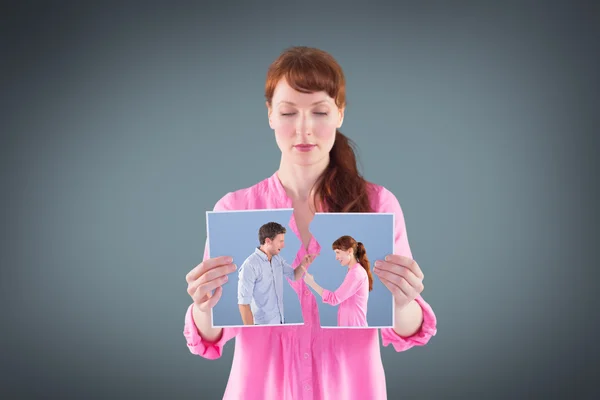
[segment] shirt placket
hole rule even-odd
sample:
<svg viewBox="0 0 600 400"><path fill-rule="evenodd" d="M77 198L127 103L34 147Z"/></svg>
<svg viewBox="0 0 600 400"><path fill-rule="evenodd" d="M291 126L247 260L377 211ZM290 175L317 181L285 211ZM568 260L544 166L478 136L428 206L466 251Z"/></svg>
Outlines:
<svg viewBox="0 0 600 400"><path fill-rule="evenodd" d="M280 323L284 322L283 321L283 315L281 305L280 306L281 300L281 296L278 290L277 279L275 268L273 268L272 260L268 262L271 269L272 282L275 290L275 302L277 306L279 317Z"/></svg>
<svg viewBox="0 0 600 400"><path fill-rule="evenodd" d="M314 357L318 354L313 347L313 337L315 334L315 329L319 328L318 318L316 318L315 311L316 306L314 296L306 284L303 281L300 286L299 294L301 299L301 304L304 324L301 328L301 333L299 336L299 343L298 356L300 357L299 364L301 367L301 381L300 381L302 396L303 399L314 399L318 397L315 392L313 364L320 361ZM303 249L302 258L305 253Z"/></svg>

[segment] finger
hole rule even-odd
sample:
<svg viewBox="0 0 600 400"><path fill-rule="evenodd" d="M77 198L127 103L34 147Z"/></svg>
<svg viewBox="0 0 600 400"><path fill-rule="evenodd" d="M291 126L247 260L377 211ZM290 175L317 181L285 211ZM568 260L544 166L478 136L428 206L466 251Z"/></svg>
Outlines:
<svg viewBox="0 0 600 400"><path fill-rule="evenodd" d="M381 270L377 269L373 271L375 272L375 274L381 278L383 278L392 283L398 286L400 285L401 280L405 279L403 277L388 270Z"/></svg>
<svg viewBox="0 0 600 400"><path fill-rule="evenodd" d="M194 303L201 305L210 299L214 294L210 294L214 291L227 281L225 281L226 276L218 280L214 280L210 282L199 287L192 297Z"/></svg>
<svg viewBox="0 0 600 400"><path fill-rule="evenodd" d="M201 276L197 279L202 283L205 283L210 281L232 273L236 271L237 267L235 264L227 264L212 269L207 271Z"/></svg>
<svg viewBox="0 0 600 400"><path fill-rule="evenodd" d="M423 284L414 274L410 273L410 280L400 275L387 271L379 271L375 273L379 276L379 277L391 282L400 288L405 294L409 296L419 294L423 289ZM410 272L410 271L404 268L405 271Z"/></svg>
<svg viewBox="0 0 600 400"><path fill-rule="evenodd" d="M411 258L399 255L386 255L386 261L390 263L400 265L405 267L409 269L417 276L422 279L424 275L417 262Z"/></svg>
<svg viewBox="0 0 600 400"><path fill-rule="evenodd" d="M378 274L382 272L395 274L404 278L413 286L416 288L422 286L422 279L415 275L413 271L405 267L398 265L385 262L380 262L380 265L377 265L374 269L374 273Z"/></svg>
<svg viewBox="0 0 600 400"><path fill-rule="evenodd" d="M211 281L222 277L235 271L238 268L233 264L228 264L223 266L214 268L208 271L201 276L197 279L188 285L188 294L193 295L199 286L206 283Z"/></svg>
<svg viewBox="0 0 600 400"><path fill-rule="evenodd" d="M213 294L209 299L205 301L203 305L209 309L212 309L216 304L218 302L222 295L223 290L221 286L220 286L215 289L215 290Z"/></svg>
<svg viewBox="0 0 600 400"><path fill-rule="evenodd" d="M381 282L382 282L392 294L394 298L398 300L401 299L405 299L406 297L405 293L395 284L385 278L379 277Z"/></svg>
<svg viewBox="0 0 600 400"><path fill-rule="evenodd" d="M228 256L223 256L205 260L191 270L186 276L186 282L190 283L191 282L199 278L205 272L216 267L223 265L232 263L233 261L232 257Z"/></svg>
<svg viewBox="0 0 600 400"><path fill-rule="evenodd" d="M411 300L415 298L418 294L406 280L402 279L399 284L397 284L385 278L379 278L389 290L393 292L396 299L402 299Z"/></svg>
<svg viewBox="0 0 600 400"><path fill-rule="evenodd" d="M203 301L205 296L228 281L228 276L223 276L219 278L200 285L193 295L192 297L196 303L200 303Z"/></svg>
<svg viewBox="0 0 600 400"><path fill-rule="evenodd" d="M401 290L406 296L407 298L412 299L416 298L418 294L416 288L410 285L410 283L403 278L402 279L399 286Z"/></svg>

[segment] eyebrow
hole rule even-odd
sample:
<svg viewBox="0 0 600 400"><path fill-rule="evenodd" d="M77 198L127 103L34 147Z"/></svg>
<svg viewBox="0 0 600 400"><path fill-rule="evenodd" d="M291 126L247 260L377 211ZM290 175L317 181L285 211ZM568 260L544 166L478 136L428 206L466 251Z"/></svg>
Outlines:
<svg viewBox="0 0 600 400"><path fill-rule="evenodd" d="M291 105L296 106L296 104L292 102L284 100L280 101L279 104L281 104L283 103ZM315 102L310 105L314 105L327 102L327 100L321 100L316 102Z"/></svg>

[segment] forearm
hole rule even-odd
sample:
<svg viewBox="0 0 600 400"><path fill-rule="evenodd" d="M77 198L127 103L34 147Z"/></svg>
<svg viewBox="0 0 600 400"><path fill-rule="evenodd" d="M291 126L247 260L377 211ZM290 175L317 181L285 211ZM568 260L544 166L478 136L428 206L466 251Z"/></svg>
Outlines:
<svg viewBox="0 0 600 400"><path fill-rule="evenodd" d="M239 308L242 320L244 325L254 325L253 315L251 311L250 305L246 305L242 304L238 306L240 307Z"/></svg>
<svg viewBox="0 0 600 400"><path fill-rule="evenodd" d="M323 288L319 286L316 282L312 282L307 284L312 287L322 298L323 295Z"/></svg>
<svg viewBox="0 0 600 400"><path fill-rule="evenodd" d="M211 312L204 312L197 309L196 305L194 305L193 310L193 318L197 329L199 334L202 338L208 342L216 342L221 338L223 329L221 328L216 328L212 327L212 317Z"/></svg>
<svg viewBox="0 0 600 400"><path fill-rule="evenodd" d="M303 266L303 264L299 264L294 270L294 280L297 281L301 279L304 273Z"/></svg>
<svg viewBox="0 0 600 400"><path fill-rule="evenodd" d="M399 336L406 337L412 336L419 331L423 322L423 311L420 305L414 300L402 308L395 305L394 307L395 319L394 330Z"/></svg>

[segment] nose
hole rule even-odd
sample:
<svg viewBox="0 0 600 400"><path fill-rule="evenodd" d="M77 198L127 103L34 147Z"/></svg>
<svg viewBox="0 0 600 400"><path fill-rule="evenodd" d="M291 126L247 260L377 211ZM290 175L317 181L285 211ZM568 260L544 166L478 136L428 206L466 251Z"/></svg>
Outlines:
<svg viewBox="0 0 600 400"><path fill-rule="evenodd" d="M301 114L300 118L298 118L296 125L296 134L299 136L307 135L308 136L312 134L312 121L311 117L310 117L305 114Z"/></svg>

